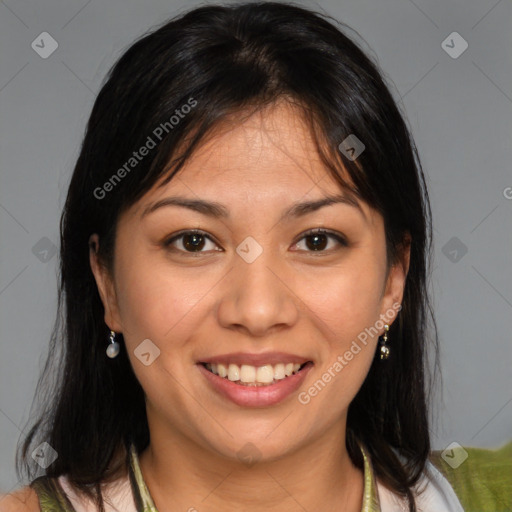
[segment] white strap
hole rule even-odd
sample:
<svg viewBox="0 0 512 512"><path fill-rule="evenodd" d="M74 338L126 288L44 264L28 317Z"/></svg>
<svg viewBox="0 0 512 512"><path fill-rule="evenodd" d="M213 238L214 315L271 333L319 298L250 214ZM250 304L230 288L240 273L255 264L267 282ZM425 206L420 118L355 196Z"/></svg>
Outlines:
<svg viewBox="0 0 512 512"><path fill-rule="evenodd" d="M122 480L103 488L102 490L106 512L137 512L134 503L130 483L127 477ZM97 512L97 507L93 504L91 500L86 500L77 494L69 482L66 476L61 475L58 480L76 512Z"/></svg>
<svg viewBox="0 0 512 512"><path fill-rule="evenodd" d="M423 475L415 488L414 494L416 501L418 512L465 512L453 489L447 480L432 463L428 461ZM381 512L408 512L407 501L389 490L380 483L377 478L377 486L381 508Z"/></svg>

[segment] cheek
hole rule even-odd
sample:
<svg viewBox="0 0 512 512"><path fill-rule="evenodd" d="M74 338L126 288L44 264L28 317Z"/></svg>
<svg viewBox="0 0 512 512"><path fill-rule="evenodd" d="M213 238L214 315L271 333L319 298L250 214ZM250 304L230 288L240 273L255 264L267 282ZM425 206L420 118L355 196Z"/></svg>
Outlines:
<svg viewBox="0 0 512 512"><path fill-rule="evenodd" d="M355 258L342 267L335 268L320 279L313 280L309 279L302 298L308 306L329 328L328 335L331 340L335 335L336 343L342 345L351 340L367 327L372 326L379 316L381 303L381 295L385 271L376 259L360 258Z"/></svg>
<svg viewBox="0 0 512 512"><path fill-rule="evenodd" d="M311 287L312 293L307 304L315 314L310 316L317 322L317 328L323 332L326 341L319 345L319 364L315 376L310 385L299 397L300 403L310 407L310 413L328 423L337 419L341 411L346 411L366 378L374 357L377 336L369 330L379 318L383 275L378 265L354 265L344 271L334 272L330 279L325 279L324 286L321 291L318 287Z"/></svg>
<svg viewBox="0 0 512 512"><path fill-rule="evenodd" d="M148 338L153 340L159 347L163 347L172 337L174 346L183 337L176 334L187 327L187 316L201 298L201 288L197 286L191 286L190 282L179 270L171 272L168 266L146 253L139 253L135 252L126 257L120 258L116 270L116 276L118 284L118 304L127 343L133 344Z"/></svg>

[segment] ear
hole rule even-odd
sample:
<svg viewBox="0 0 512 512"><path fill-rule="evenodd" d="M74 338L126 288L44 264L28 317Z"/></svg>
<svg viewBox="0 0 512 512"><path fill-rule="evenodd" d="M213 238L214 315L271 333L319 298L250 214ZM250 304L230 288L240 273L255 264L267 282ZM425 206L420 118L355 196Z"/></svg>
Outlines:
<svg viewBox="0 0 512 512"><path fill-rule="evenodd" d="M99 259L98 253L99 245L99 238L97 234L92 234L89 239L89 243L90 253L89 251L91 269L93 273L104 308L105 312L104 321L110 329L117 332L122 332L122 324L120 318L116 293L112 277L107 269Z"/></svg>
<svg viewBox="0 0 512 512"><path fill-rule="evenodd" d="M409 270L410 260L411 237L408 232L404 237L402 242L398 248L398 253L395 261L389 270L382 299L382 303L381 318L385 317L386 324L391 325L394 321L400 309L398 306L402 304L403 297L407 275Z"/></svg>

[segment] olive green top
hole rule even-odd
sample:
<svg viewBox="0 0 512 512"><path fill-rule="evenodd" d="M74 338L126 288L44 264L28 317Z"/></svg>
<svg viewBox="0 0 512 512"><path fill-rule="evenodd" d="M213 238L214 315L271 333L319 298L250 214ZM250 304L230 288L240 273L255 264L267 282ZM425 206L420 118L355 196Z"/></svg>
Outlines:
<svg viewBox="0 0 512 512"><path fill-rule="evenodd" d="M498 450L464 447L467 458L460 464L450 460L450 452L433 452L430 458L431 463L439 470L452 487L466 512L512 512L512 441ZM42 476L33 481L30 485L37 492L42 512L82 512L75 509L66 495L57 478ZM131 445L130 452L129 477L134 501L137 512L158 512L143 478L136 449ZM361 512L382 512L379 500L378 487L369 457L365 449L361 446L364 463L364 485L363 502Z"/></svg>
<svg viewBox="0 0 512 512"><path fill-rule="evenodd" d="M459 448L467 453L467 458L459 465L451 459L451 454L449 450L433 452L430 459L448 481L456 493L466 512L512 512L512 440L509 443L496 450L469 447Z"/></svg>

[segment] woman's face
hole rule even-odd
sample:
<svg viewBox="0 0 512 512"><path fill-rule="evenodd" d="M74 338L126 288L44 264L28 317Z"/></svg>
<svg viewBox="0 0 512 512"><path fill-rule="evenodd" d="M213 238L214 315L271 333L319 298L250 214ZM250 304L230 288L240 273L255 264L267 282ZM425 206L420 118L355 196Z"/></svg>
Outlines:
<svg viewBox="0 0 512 512"><path fill-rule="evenodd" d="M368 373L384 323L392 324L401 301L408 257L388 271L383 220L378 212L344 192L322 164L302 119L289 105L280 104L218 133L195 153L182 170L163 188L154 188L120 218L117 230L113 277L101 270L91 250L91 263L105 307L105 321L110 328L122 333L133 369L146 394L150 428L232 459L253 449L268 460L317 441L331 431L342 441L348 407ZM345 199L322 207L300 207L302 203L316 202L337 195ZM200 363L222 364L228 378L213 374ZM204 204L195 208L171 204L170 197L191 203ZM291 364L309 363L295 375L286 376ZM333 233L316 235L307 232L320 228ZM177 233L190 230L201 230L200 235ZM243 385L258 379L266 385Z"/></svg>

